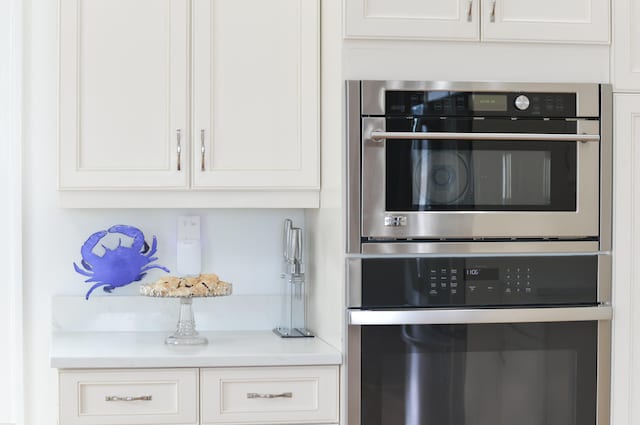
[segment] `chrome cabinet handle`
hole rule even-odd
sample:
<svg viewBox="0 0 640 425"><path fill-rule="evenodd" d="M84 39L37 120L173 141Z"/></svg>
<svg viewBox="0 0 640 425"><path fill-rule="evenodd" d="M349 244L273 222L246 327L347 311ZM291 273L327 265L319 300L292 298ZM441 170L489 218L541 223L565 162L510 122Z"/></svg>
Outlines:
<svg viewBox="0 0 640 425"><path fill-rule="evenodd" d="M579 141L583 142L596 141L600 141L600 136L596 134L549 134L527 133L467 133L445 132L388 132L375 130L371 132L368 139L373 142L381 142L387 139L412 140L462 140L485 141L507 140L510 141Z"/></svg>
<svg viewBox="0 0 640 425"><path fill-rule="evenodd" d="M250 399L255 399L259 398L262 399L283 398L292 398L292 392L283 392L285 393L275 394L269 394L251 393L247 393L247 398Z"/></svg>
<svg viewBox="0 0 640 425"><path fill-rule="evenodd" d="M146 395L144 396L140 396L136 397L132 396L107 396L105 397L105 401L110 401L108 402L115 401L149 401L153 400L151 395Z"/></svg>
<svg viewBox="0 0 640 425"><path fill-rule="evenodd" d="M472 22L473 3L473 0L470 0L468 3L467 21L470 22Z"/></svg>
<svg viewBox="0 0 640 425"><path fill-rule="evenodd" d="M205 171L205 130L201 129L200 133L201 145L201 171Z"/></svg>
<svg viewBox="0 0 640 425"><path fill-rule="evenodd" d="M176 131L177 145L177 171L181 171L181 154L182 150L181 145L181 129L177 129Z"/></svg>
<svg viewBox="0 0 640 425"><path fill-rule="evenodd" d="M492 4L492 7L491 11L490 20L491 22L495 22L496 14L496 4L497 0L494 0Z"/></svg>

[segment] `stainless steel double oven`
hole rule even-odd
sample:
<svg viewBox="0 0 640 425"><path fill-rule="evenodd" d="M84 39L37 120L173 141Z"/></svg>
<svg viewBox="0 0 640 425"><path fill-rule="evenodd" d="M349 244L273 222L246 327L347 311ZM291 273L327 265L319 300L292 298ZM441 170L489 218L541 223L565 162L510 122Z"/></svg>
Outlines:
<svg viewBox="0 0 640 425"><path fill-rule="evenodd" d="M609 425L611 322L611 285L612 99L610 86L594 84L551 84L349 81L347 85L347 371L348 425Z"/></svg>

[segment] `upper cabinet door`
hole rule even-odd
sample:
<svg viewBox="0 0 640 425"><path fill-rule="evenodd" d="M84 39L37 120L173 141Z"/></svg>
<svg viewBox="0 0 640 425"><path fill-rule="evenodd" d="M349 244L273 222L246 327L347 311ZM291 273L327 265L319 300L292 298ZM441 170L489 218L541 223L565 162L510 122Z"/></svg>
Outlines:
<svg viewBox="0 0 640 425"><path fill-rule="evenodd" d="M60 0L60 82L59 187L63 189L104 188L181 188L188 186L188 159L186 155L188 134L188 4L188 0Z"/></svg>
<svg viewBox="0 0 640 425"><path fill-rule="evenodd" d="M479 40L479 0L343 0L345 7L345 24L344 35L348 38L377 38L467 40Z"/></svg>
<svg viewBox="0 0 640 425"><path fill-rule="evenodd" d="M610 4L608 0L482 0L483 17L482 40L511 41L533 41L567 43L608 43L610 39Z"/></svg>
<svg viewBox="0 0 640 425"><path fill-rule="evenodd" d="M319 189L319 0L193 0L193 80L193 156L193 187L252 190L257 189Z"/></svg>
<svg viewBox="0 0 640 425"><path fill-rule="evenodd" d="M640 0L618 0L614 2L614 21L612 74L615 91L640 91L640 24Z"/></svg>

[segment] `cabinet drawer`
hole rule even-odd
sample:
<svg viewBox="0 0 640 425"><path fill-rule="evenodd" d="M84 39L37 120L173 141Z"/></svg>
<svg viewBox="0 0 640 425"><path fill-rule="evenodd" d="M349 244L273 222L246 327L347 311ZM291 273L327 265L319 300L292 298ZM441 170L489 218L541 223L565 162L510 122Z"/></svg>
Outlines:
<svg viewBox="0 0 640 425"><path fill-rule="evenodd" d="M177 425L198 424L198 369L153 369L146 370L61 370L59 375L60 425L91 425L112 424L127 425L150 424L172 424Z"/></svg>
<svg viewBox="0 0 640 425"><path fill-rule="evenodd" d="M227 423L334 423L338 421L338 366L312 366L310 367L266 367L205 369L201 370L201 406L202 424Z"/></svg>

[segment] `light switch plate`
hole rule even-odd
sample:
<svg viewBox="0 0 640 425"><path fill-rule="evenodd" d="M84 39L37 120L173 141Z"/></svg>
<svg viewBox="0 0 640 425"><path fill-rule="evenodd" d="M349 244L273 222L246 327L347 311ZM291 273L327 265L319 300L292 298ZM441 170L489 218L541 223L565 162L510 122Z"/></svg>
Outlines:
<svg viewBox="0 0 640 425"><path fill-rule="evenodd" d="M177 241L196 240L200 240L200 216L179 216L178 218Z"/></svg>

